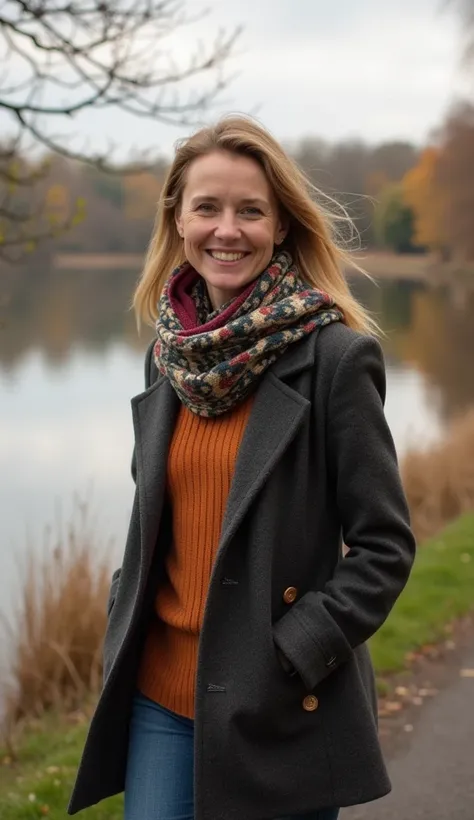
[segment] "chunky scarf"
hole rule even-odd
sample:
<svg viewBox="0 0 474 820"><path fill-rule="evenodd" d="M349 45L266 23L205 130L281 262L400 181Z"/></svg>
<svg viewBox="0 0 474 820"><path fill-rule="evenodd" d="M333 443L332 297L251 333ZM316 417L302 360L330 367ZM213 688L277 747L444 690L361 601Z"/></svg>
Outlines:
<svg viewBox="0 0 474 820"><path fill-rule="evenodd" d="M180 399L192 412L204 417L215 417L228 411L247 397L258 382L260 376L289 346L320 326L343 319L343 314L325 292L309 287L302 282L288 252L280 251L273 258L269 267L238 296L217 310L212 310L203 278L187 263L175 269L167 281L158 304L157 339L154 349L154 357L158 370L167 376Z"/></svg>

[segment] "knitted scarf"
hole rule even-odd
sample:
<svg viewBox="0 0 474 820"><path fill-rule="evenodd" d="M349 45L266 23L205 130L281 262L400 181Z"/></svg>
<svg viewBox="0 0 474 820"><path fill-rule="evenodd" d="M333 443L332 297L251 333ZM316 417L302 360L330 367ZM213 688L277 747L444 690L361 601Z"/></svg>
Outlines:
<svg viewBox="0 0 474 820"><path fill-rule="evenodd" d="M187 263L176 268L166 282L158 304L157 339L154 349L154 356L158 371L167 376L180 399L191 411L201 416L214 417L226 412L245 399L256 386L262 373L291 345L320 326L343 319L343 315L328 294L303 283L288 253L280 250L274 256L268 268L241 293L217 310L212 310L203 278Z"/></svg>

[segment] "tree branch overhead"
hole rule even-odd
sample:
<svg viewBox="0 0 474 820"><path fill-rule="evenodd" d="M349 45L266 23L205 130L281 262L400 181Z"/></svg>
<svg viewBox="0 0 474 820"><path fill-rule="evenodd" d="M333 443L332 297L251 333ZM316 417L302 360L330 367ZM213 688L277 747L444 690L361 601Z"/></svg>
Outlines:
<svg viewBox="0 0 474 820"><path fill-rule="evenodd" d="M95 151L71 144L70 132L61 134L61 125L73 120L86 110L119 109L134 118L146 118L172 125L191 125L199 120L203 112L210 108L228 81L223 73L240 31L220 32L216 42L206 47L197 47L192 54L179 56L179 36L182 28L196 21L187 14L186 3L179 0L30 0L4 0L0 4L0 114L3 134L8 134L9 145L0 145L0 250L7 245L6 235L9 221L17 227L28 222L9 212L12 195L4 186L13 183L18 187L37 182L38 171L34 164L22 163L21 179L10 174L8 157L14 143L17 157L33 150L35 145L69 158L85 162L110 171L118 169L109 150ZM141 168L150 167L154 160L142 159ZM138 164L136 157L131 166L136 171Z"/></svg>

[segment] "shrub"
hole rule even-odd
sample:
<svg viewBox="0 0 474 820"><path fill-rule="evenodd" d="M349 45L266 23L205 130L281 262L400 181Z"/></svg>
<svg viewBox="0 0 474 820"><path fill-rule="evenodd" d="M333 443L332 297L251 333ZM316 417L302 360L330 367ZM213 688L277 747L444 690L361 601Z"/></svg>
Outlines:
<svg viewBox="0 0 474 820"><path fill-rule="evenodd" d="M407 453L401 465L402 478L412 518L412 526L418 541L422 541L438 533L448 523L463 513L474 509L474 409L452 424L442 441L433 445L427 450L412 450Z"/></svg>

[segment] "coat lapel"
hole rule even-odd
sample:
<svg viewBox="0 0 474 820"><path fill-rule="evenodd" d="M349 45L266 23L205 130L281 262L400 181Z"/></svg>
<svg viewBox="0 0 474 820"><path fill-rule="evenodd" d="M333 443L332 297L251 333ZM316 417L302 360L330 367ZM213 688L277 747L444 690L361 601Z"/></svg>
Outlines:
<svg viewBox="0 0 474 820"><path fill-rule="evenodd" d="M258 389L239 451L221 531L220 550L224 549L236 531L252 501L293 439L310 408L310 402L299 393L283 381L310 366L314 363L316 332L311 337L290 347L276 363L265 374Z"/></svg>
<svg viewBox="0 0 474 820"><path fill-rule="evenodd" d="M161 518L166 484L168 450L179 408L179 400L168 379L161 377L147 390L132 399L132 410L135 439L135 451L137 466L137 484L139 499L140 522L142 535L142 568L147 572L152 557Z"/></svg>

